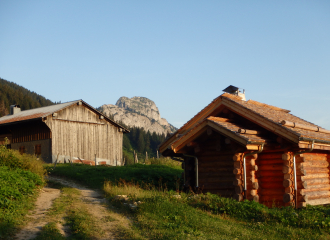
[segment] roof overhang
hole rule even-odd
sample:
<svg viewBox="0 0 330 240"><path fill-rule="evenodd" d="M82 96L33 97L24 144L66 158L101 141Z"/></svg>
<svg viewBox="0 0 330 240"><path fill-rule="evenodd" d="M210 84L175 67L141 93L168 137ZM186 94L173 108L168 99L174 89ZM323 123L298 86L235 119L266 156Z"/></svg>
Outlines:
<svg viewBox="0 0 330 240"><path fill-rule="evenodd" d="M247 139L242 137L234 132L224 128L213 122L207 119L203 121L203 122L199 124L186 134L177 140L172 143L170 147L174 153L180 153L180 150L184 148L186 145L194 140L204 133L209 128L230 139L246 147L247 150L258 150L260 145L264 144L266 142L262 141L258 142L254 141L253 142Z"/></svg>

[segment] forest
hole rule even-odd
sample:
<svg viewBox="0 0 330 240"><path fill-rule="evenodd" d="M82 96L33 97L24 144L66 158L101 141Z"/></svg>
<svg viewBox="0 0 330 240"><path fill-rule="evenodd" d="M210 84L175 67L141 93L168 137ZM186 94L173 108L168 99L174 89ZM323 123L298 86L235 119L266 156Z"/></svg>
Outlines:
<svg viewBox="0 0 330 240"><path fill-rule="evenodd" d="M13 82L8 81L4 79L0 78L0 117L4 116L9 114L10 110L10 105L16 104L20 105L22 110L26 110L40 107L47 106L55 104L55 103L46 98L19 85Z"/></svg>
<svg viewBox="0 0 330 240"><path fill-rule="evenodd" d="M147 131L143 128L135 127L130 127L121 122L122 121L116 122L121 125L130 131L130 133L124 134L123 139L123 155L126 160L128 164L133 163L134 159L134 152L137 153L138 159L143 162L145 161L147 154L149 158L156 158L158 149L160 144L171 134L168 133L167 135L163 134L159 135L154 132ZM113 115L106 115L111 119L114 121Z"/></svg>

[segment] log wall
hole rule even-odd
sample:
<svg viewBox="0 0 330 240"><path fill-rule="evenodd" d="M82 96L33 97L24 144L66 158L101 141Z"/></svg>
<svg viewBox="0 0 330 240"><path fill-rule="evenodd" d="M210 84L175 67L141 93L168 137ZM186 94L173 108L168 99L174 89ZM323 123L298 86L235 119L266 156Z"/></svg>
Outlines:
<svg viewBox="0 0 330 240"><path fill-rule="evenodd" d="M73 105L57 113L57 117L49 116L45 122L52 132L52 154L56 159L57 154L64 156L78 157L87 160L95 160L95 154L98 159L105 159L110 160L110 165L116 165L116 159L119 166L122 164L122 149L123 133L119 131L118 127L115 126L103 119L99 119L99 115L94 112L83 105Z"/></svg>
<svg viewBox="0 0 330 240"><path fill-rule="evenodd" d="M309 153L302 154L296 157L297 167L298 195L298 207L303 207L307 205L307 204L312 205L330 204L330 192L329 169L329 161L330 159L329 154L313 152Z"/></svg>
<svg viewBox="0 0 330 240"><path fill-rule="evenodd" d="M221 196L228 197L233 197L235 192L233 182L235 180L235 176L233 173L234 164L232 159L233 157L233 152L226 150L221 150L217 145L216 141L212 141L214 142L209 142L200 146L201 152L197 154L198 160L199 189L203 192L210 192Z"/></svg>

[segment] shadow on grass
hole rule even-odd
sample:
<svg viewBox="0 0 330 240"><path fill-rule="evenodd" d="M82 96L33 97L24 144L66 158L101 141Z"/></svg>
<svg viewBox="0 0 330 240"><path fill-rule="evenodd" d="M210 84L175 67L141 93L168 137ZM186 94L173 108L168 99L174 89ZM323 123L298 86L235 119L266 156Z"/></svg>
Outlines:
<svg viewBox="0 0 330 240"><path fill-rule="evenodd" d="M0 221L0 239L3 240L12 239L13 235L13 234L15 231L16 226L15 225L12 221L8 221L4 222L1 218Z"/></svg>

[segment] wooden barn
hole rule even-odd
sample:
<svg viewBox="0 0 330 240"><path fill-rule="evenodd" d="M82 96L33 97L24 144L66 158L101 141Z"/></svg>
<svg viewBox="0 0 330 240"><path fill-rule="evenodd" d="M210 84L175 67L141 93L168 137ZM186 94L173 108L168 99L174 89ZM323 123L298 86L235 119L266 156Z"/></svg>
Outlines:
<svg viewBox="0 0 330 240"><path fill-rule="evenodd" d="M18 150L22 153L34 154L41 157L46 162L52 163L56 161L60 162L69 161L93 164L123 165L122 152L123 134L129 131L102 114L82 100L70 102L44 107L29 110L21 111L18 105L11 105L11 114L0 118L0 143L4 144L5 137L9 139L8 147Z"/></svg>
<svg viewBox="0 0 330 240"><path fill-rule="evenodd" d="M184 159L182 165L184 169L184 185L186 189L191 189L198 192L207 192L216 193L222 196L232 197L240 201L245 199L257 201L268 206L290 206L302 207L308 204L313 205L330 204L330 177L329 173L330 151L330 131L290 114L290 111L251 100L245 101L245 96L237 88L230 86L229 91L219 96L184 125L160 146L160 152L165 156Z"/></svg>

